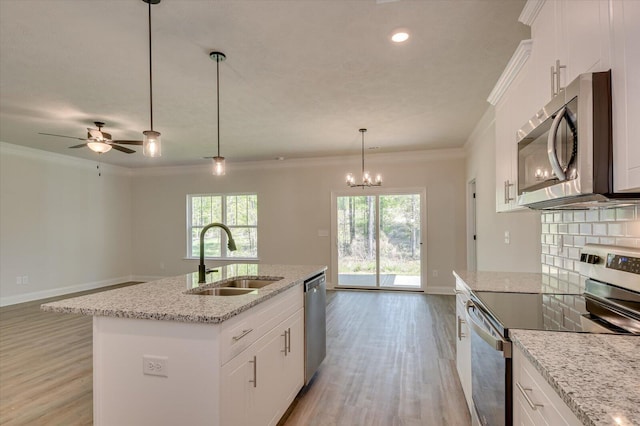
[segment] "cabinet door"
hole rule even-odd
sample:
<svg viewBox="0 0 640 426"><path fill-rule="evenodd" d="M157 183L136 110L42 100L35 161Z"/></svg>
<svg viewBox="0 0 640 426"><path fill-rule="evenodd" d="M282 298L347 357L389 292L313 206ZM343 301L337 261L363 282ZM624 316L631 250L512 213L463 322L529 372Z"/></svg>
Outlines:
<svg viewBox="0 0 640 426"><path fill-rule="evenodd" d="M496 195L496 212L504 212L512 209L515 196L514 171L513 169L516 157L515 146L515 134L511 132L513 125L509 93L507 93L502 100L496 107L495 131L496 141L495 139Z"/></svg>
<svg viewBox="0 0 640 426"><path fill-rule="evenodd" d="M564 32L564 44L566 51L566 84L572 81L583 73L601 71L607 71L610 67L610 55L609 2L605 0L594 1L590 0L566 0L561 3L562 11L561 25Z"/></svg>
<svg viewBox="0 0 640 426"><path fill-rule="evenodd" d="M304 353L305 349L304 340L304 310L302 308L285 323L288 333L288 352L284 360L283 383L283 395L287 396L287 404L293 400L304 384Z"/></svg>
<svg viewBox="0 0 640 426"><path fill-rule="evenodd" d="M457 294L456 299L456 365L458 373L469 410L471 411L472 404L471 373L471 351L469 333L466 322L465 305L467 298L464 294Z"/></svg>
<svg viewBox="0 0 640 426"><path fill-rule="evenodd" d="M261 425L272 424L275 418L276 424L278 420L277 416L283 403L282 385L284 378L284 366L286 341L285 334L286 327L281 323L259 340L256 345L257 373L257 383L255 405L253 408L254 421L250 424Z"/></svg>
<svg viewBox="0 0 640 426"><path fill-rule="evenodd" d="M253 368L254 354L252 351L248 350L232 359L221 368L220 375L220 403L221 411L220 416L222 425L247 425L251 424L251 416L252 408L255 403L256 391L252 382L254 375L254 366Z"/></svg>
<svg viewBox="0 0 640 426"><path fill-rule="evenodd" d="M640 9L640 3L636 0L617 0L612 2L613 18L612 32L613 36L612 69L613 128L614 150L614 189L618 192L628 191L640 192L640 129L640 73Z"/></svg>

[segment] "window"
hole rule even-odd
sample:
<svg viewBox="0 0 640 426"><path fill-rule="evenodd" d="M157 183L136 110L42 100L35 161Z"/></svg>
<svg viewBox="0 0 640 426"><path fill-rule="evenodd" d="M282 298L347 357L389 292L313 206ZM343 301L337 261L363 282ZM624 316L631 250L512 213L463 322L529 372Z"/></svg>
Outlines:
<svg viewBox="0 0 640 426"><path fill-rule="evenodd" d="M206 258L229 258L236 259L240 258L257 259L257 194L199 194L187 196L187 226L188 230L187 257L198 258L200 250L200 233L203 227L214 222L220 222L228 226L236 243L237 251L228 251L226 234L221 228L212 228L206 233L204 241L204 253Z"/></svg>

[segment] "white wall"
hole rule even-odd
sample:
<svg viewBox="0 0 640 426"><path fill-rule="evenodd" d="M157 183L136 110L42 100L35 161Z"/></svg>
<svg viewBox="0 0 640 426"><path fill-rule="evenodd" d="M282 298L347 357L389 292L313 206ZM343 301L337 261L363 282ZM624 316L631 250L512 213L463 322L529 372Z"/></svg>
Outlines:
<svg viewBox="0 0 640 426"><path fill-rule="evenodd" d="M96 162L88 161L8 144L0 143L0 305L17 303L125 281L129 279L132 268L131 243L131 194L129 173L124 169L102 165L102 177L97 176ZM17 277L28 278L28 284L17 285Z"/></svg>
<svg viewBox="0 0 640 426"><path fill-rule="evenodd" d="M465 145L467 151L466 182L476 179L477 241L477 271L531 272L541 272L541 264L540 260L541 246L540 236L541 230L540 212L527 210L518 212L496 213L495 208L495 164L495 127L494 108L490 107L478 123ZM510 232L510 244L504 244L504 231Z"/></svg>
<svg viewBox="0 0 640 426"><path fill-rule="evenodd" d="M331 192L345 190L344 177L347 171L359 171L359 157L311 160L293 160L247 164L228 164L227 176L215 177L210 175L208 166L154 170L136 170L132 181L133 201L133 243L134 257L133 274L137 276L175 275L197 270L197 260L184 260L186 253L186 195L192 193L212 193L257 192L259 202L259 233L258 246L260 261L264 263L307 264L331 264L331 237L318 237L318 230L331 230ZM367 163L371 171L380 171L385 178L384 188L421 187L427 191L427 234L426 238L428 269L427 291L452 291L454 284L451 270L465 268L464 158L460 150L398 154L367 155ZM433 270L438 270L438 277L433 277Z"/></svg>

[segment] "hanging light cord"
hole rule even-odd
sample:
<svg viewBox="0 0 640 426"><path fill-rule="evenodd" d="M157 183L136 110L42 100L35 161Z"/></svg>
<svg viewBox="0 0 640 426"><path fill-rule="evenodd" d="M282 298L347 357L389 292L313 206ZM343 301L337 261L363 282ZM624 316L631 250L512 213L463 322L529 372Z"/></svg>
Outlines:
<svg viewBox="0 0 640 426"><path fill-rule="evenodd" d="M150 127L153 132L153 95L152 86L153 88L152 81L152 49L151 14L151 2L148 2L148 20L149 50L149 72L150 94Z"/></svg>
<svg viewBox="0 0 640 426"><path fill-rule="evenodd" d="M220 100L219 78L219 70L220 56L217 56L216 61L216 71L217 93L217 139L218 157L220 157L220 109L219 104L220 106L219 98Z"/></svg>
<svg viewBox="0 0 640 426"><path fill-rule="evenodd" d="M365 129L361 129L360 131L362 135L362 175L364 176L365 167L364 158L364 134L366 131Z"/></svg>

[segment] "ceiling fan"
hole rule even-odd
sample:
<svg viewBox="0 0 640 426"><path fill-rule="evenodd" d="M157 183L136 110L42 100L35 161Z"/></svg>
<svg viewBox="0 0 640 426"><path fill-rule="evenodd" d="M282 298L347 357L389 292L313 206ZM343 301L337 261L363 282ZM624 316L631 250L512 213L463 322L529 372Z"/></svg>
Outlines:
<svg viewBox="0 0 640 426"><path fill-rule="evenodd" d="M71 146L68 148L79 148L87 146L91 150L100 154L108 152L113 148L119 151L129 154L135 153L136 151L119 145L142 145L143 141L123 140L112 140L112 135L101 130L105 123L101 122L94 122L97 128L98 129L87 128L87 137L83 138L45 133L40 133L38 134L51 136L75 139L85 141L85 143L77 145Z"/></svg>

